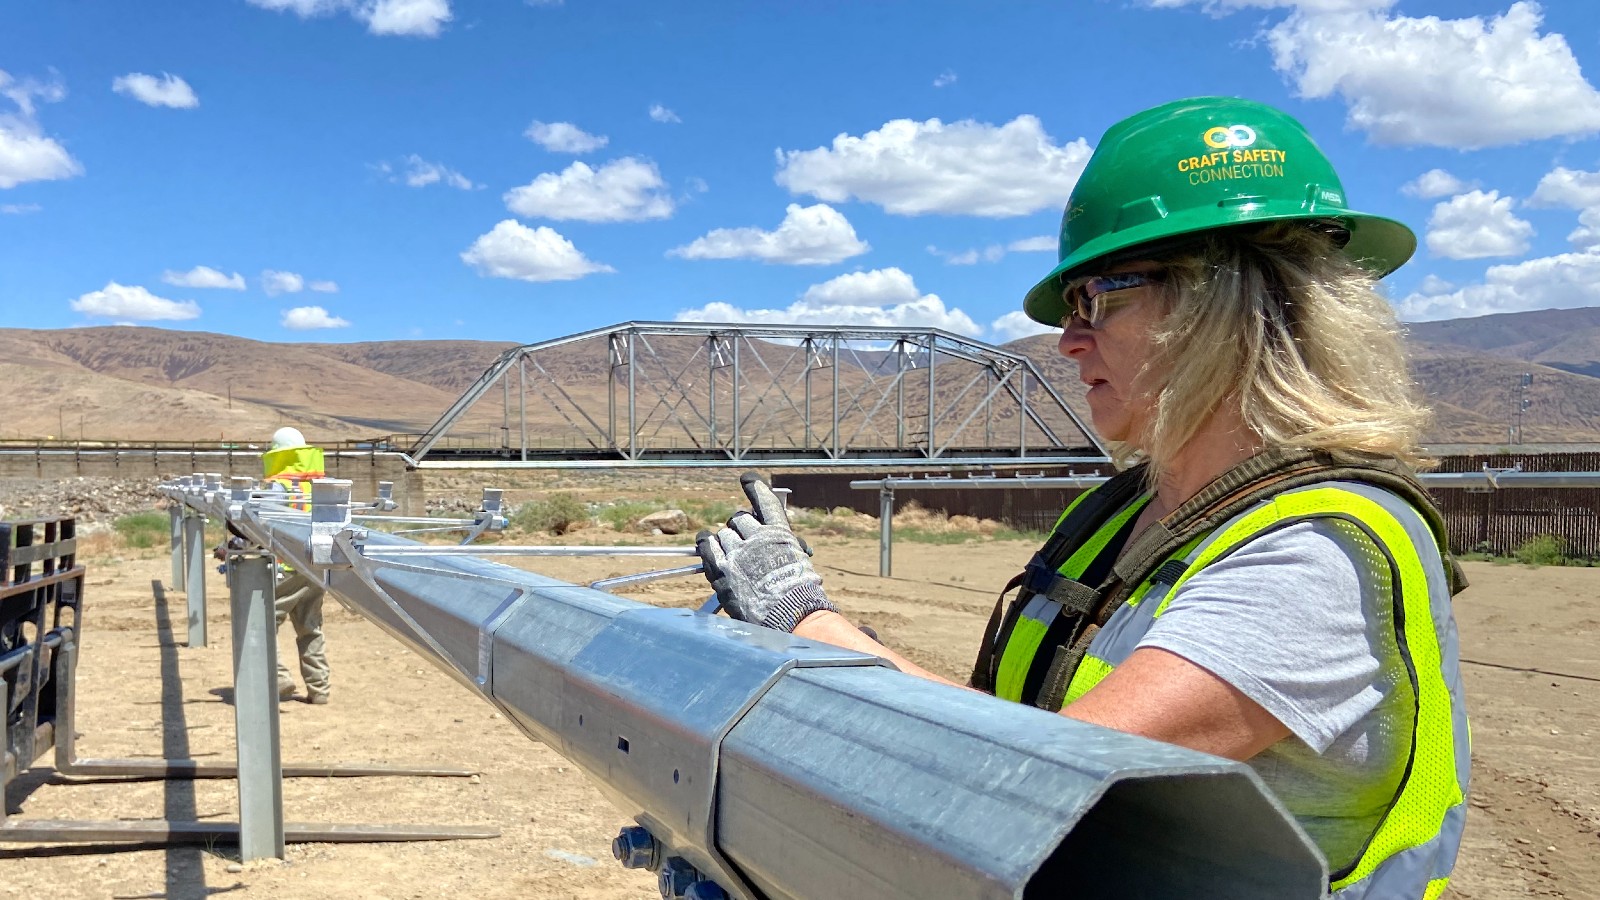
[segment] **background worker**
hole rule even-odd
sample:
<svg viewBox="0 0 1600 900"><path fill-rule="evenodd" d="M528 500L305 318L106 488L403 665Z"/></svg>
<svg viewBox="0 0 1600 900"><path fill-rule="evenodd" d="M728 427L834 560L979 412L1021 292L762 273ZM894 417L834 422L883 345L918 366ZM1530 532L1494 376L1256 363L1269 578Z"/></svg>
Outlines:
<svg viewBox="0 0 1600 900"><path fill-rule="evenodd" d="M304 574L281 565L275 590L276 626L281 627L286 619L292 623L295 635L301 675L306 687L306 702L320 705L329 702L330 677L322 628L323 589ZM309 493L312 479L325 477L323 450L308 445L299 429L284 426L274 433L269 450L262 457L264 481L275 489L294 494ZM280 699L290 699L296 694L296 683L281 657L278 664L278 690ZM294 503L298 508L308 508L306 503Z"/></svg>
<svg viewBox="0 0 1600 900"><path fill-rule="evenodd" d="M973 671L972 687L1095 724L1245 761L1278 796L1328 859L1333 897L1437 898L1448 882L1464 822L1470 752L1450 597L1465 584L1447 553L1441 518L1413 476L1426 410L1415 397L1392 310L1374 283L1410 258L1416 237L1400 223L1350 210L1337 174L1298 122L1270 106L1226 98L1198 98L1148 110L1113 126L1102 139L1063 211L1059 265L1025 296L1024 309L1036 322L1061 326L1060 352L1077 362L1096 429L1127 469L1074 502L1021 576L1016 601L996 607ZM702 532L696 545L726 610L738 618L886 657L908 673L937 677L861 634L835 609L769 488L747 475L743 486L753 506L715 535Z"/></svg>

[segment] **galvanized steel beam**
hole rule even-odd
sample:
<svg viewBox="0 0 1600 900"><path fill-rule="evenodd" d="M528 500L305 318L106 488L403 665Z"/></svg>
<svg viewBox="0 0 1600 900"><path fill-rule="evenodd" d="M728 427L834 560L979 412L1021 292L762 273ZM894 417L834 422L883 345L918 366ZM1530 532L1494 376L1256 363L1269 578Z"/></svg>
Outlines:
<svg viewBox="0 0 1600 900"><path fill-rule="evenodd" d="M264 549L322 580L330 592L483 696L522 730L580 766L615 804L648 831L625 834L614 849L629 864L654 865L672 896L709 881L735 898L931 897L1012 898L1047 896L1321 897L1326 867L1308 840L1247 766L904 675L869 656L695 611L652 607L461 553L441 553L349 523L348 482L318 481L312 515L264 511L248 500L225 512L233 523ZM189 502L215 510L214 501L190 495Z"/></svg>

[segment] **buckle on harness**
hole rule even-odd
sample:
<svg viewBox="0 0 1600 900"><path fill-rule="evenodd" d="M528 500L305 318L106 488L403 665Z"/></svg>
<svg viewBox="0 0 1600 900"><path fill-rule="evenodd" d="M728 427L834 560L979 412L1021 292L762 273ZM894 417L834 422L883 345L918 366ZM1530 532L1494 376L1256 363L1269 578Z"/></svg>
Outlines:
<svg viewBox="0 0 1600 900"><path fill-rule="evenodd" d="M1059 604L1063 612L1079 615L1084 615L1090 612L1100 597L1100 592L1087 585L1056 573L1030 562L1024 584L1028 591Z"/></svg>

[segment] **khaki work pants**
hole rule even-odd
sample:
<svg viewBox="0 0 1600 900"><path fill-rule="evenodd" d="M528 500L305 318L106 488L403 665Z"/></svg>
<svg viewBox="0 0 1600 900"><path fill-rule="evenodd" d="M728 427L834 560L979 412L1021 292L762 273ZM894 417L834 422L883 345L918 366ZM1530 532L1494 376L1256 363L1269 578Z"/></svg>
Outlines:
<svg viewBox="0 0 1600 900"><path fill-rule="evenodd" d="M276 626L280 629L286 619L293 623L298 651L300 671L309 696L326 695L330 688L330 676L322 630L323 589L300 573L290 571L276 584L275 614ZM280 690L293 688L294 682L291 672L280 656L277 677Z"/></svg>

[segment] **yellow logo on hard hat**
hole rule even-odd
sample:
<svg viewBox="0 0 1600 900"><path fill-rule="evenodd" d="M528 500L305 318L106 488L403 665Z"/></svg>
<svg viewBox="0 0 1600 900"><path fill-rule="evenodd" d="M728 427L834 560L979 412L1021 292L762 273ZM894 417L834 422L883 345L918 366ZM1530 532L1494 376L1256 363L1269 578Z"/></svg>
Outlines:
<svg viewBox="0 0 1600 900"><path fill-rule="evenodd" d="M1203 139L1206 145L1214 149L1240 148L1249 147L1257 141L1257 132L1252 128L1245 125L1232 125L1230 126L1216 126L1204 132Z"/></svg>

